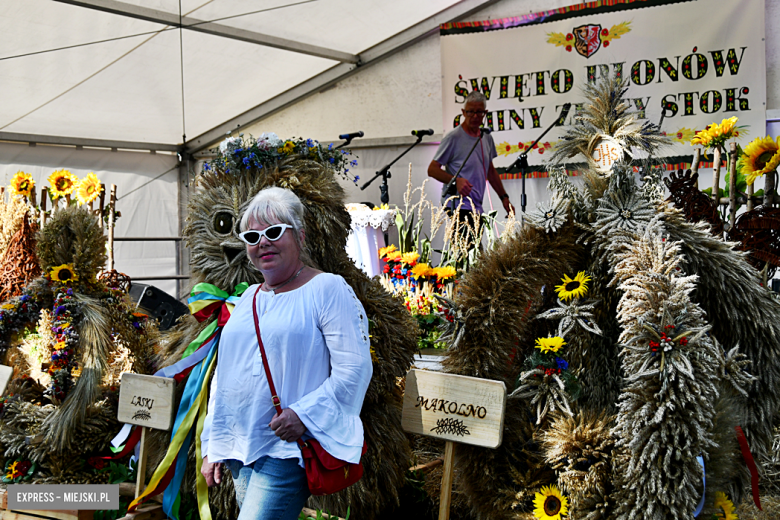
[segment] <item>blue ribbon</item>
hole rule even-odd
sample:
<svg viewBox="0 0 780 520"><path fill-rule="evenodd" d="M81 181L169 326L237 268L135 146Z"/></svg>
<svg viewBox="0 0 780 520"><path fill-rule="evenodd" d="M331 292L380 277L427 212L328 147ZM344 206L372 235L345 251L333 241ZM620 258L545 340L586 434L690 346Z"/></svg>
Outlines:
<svg viewBox="0 0 780 520"><path fill-rule="evenodd" d="M171 432L171 440L176 434L188 411L198 398L210 363L217 351L214 347L218 342L221 332L220 330L210 343L198 350L206 352L200 362L193 369L188 378L174 425ZM166 488L163 495L163 510L169 518L178 519L178 507L175 507L184 475L186 466L190 443L194 434L191 429L178 453L174 475L170 483ZM186 359L196 356L197 352Z"/></svg>
<svg viewBox="0 0 780 520"><path fill-rule="evenodd" d="M706 487L706 474L704 462L702 456L697 456L697 460L701 466L702 470L702 476L703 484L702 495L699 503L696 509L693 514L694 517L698 516L701 512L703 508L705 503Z"/></svg>

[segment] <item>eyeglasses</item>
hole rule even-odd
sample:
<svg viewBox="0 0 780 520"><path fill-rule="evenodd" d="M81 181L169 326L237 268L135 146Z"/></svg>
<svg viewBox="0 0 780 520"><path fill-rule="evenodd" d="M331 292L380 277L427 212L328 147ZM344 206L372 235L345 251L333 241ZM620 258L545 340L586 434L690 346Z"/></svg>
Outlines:
<svg viewBox="0 0 780 520"><path fill-rule="evenodd" d="M474 115L478 115L484 117L487 113L487 111L480 111L464 110L464 114L466 114L468 116Z"/></svg>
<svg viewBox="0 0 780 520"><path fill-rule="evenodd" d="M276 241L280 239L284 233L286 229L294 227L288 224L277 224L267 227L264 231L254 230L248 230L239 234L239 238L248 245L254 246L258 244L264 236L270 241Z"/></svg>

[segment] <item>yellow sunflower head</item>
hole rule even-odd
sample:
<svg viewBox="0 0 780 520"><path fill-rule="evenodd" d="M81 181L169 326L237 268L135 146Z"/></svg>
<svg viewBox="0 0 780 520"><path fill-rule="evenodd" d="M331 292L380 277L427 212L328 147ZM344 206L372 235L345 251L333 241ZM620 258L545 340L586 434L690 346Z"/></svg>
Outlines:
<svg viewBox="0 0 780 520"><path fill-rule="evenodd" d="M430 268L429 264L423 263L419 263L412 268L412 275L414 278L418 278L422 277L429 276L435 273L435 270Z"/></svg>
<svg viewBox="0 0 780 520"><path fill-rule="evenodd" d="M566 343L562 337L557 336L553 337L543 337L537 338L535 347L541 350L543 354L548 352L557 353Z"/></svg>
<svg viewBox="0 0 780 520"><path fill-rule="evenodd" d="M29 197L35 185L34 181L31 175L22 171L18 171L12 179L10 186L14 194Z"/></svg>
<svg viewBox="0 0 780 520"><path fill-rule="evenodd" d="M696 132L694 136L691 140L691 146L700 145L708 147L713 137L707 129L706 129Z"/></svg>
<svg viewBox="0 0 780 520"><path fill-rule="evenodd" d="M290 154L294 152L295 147L295 143L289 140L285 142L285 143L282 147L278 149L278 153Z"/></svg>
<svg viewBox="0 0 780 520"><path fill-rule="evenodd" d="M435 269L435 273L439 280L443 280L456 277L457 272L454 266L443 266Z"/></svg>
<svg viewBox="0 0 780 520"><path fill-rule="evenodd" d="M735 507L732 501L728 499L727 495L723 492L716 492L715 504L715 517L719 519L728 520L738 520L738 516L735 512Z"/></svg>
<svg viewBox="0 0 780 520"><path fill-rule="evenodd" d="M416 252L407 252L409 253L404 253L402 256L402 260L405 264L412 265L418 260L420 255Z"/></svg>
<svg viewBox="0 0 780 520"><path fill-rule="evenodd" d="M78 280L78 276L75 272L72 264L65 264L52 268L50 272L51 280L64 284L65 283Z"/></svg>
<svg viewBox="0 0 780 520"><path fill-rule="evenodd" d="M563 284L556 286L555 289L560 299L566 301L574 297L577 298L584 296L587 292L587 282L591 280L591 278L581 271L572 279L565 274L562 280Z"/></svg>
<svg viewBox="0 0 780 520"><path fill-rule="evenodd" d="M540 520L561 520L561 517L568 515L568 500L555 485L541 487L541 491L535 493L534 504L534 517Z"/></svg>
<svg viewBox="0 0 780 520"><path fill-rule="evenodd" d="M90 172L86 177L79 182L76 192L77 199L80 205L88 204L97 199L103 190L100 181L94 173Z"/></svg>
<svg viewBox="0 0 780 520"><path fill-rule="evenodd" d="M747 177L747 183L752 184L759 177L769 172L776 170L780 162L780 138L779 136L776 143L769 135L763 138L757 138L747 145L739 159L738 166L739 171Z"/></svg>
<svg viewBox="0 0 780 520"><path fill-rule="evenodd" d="M390 245L379 249L378 254L379 254L379 258L383 258L396 251L397 251L397 247L393 244Z"/></svg>
<svg viewBox="0 0 780 520"><path fill-rule="evenodd" d="M78 178L69 171L64 169L53 172L48 179L51 187L50 192L53 199L55 199L69 195L74 191L78 182Z"/></svg>

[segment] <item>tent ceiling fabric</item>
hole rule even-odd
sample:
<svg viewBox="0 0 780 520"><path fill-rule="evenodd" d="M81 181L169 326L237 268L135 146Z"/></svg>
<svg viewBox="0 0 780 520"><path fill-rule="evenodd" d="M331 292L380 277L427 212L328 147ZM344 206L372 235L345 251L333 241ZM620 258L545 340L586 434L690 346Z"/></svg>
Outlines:
<svg viewBox="0 0 780 520"><path fill-rule="evenodd" d="M170 144L182 143L182 112L179 31L160 24L49 0L0 0L0 70L4 103L0 107L0 132L6 132ZM336 0L219 0L182 0L182 14L202 20L219 20L219 24L355 55L459 2L455 0L397 0L393 2ZM184 94L187 137L199 135L339 64L337 61L187 30L183 31ZM126 0L122 3L178 14L178 0ZM120 40L9 59L2 58L141 33L151 33ZM262 9L274 9L250 15L226 18Z"/></svg>

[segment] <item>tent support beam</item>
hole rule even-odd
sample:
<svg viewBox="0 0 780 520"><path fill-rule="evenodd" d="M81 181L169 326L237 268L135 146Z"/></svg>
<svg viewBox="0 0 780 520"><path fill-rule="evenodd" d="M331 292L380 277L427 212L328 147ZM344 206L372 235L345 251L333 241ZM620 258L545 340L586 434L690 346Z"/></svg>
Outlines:
<svg viewBox="0 0 780 520"><path fill-rule="evenodd" d="M139 150L177 152L181 148L174 144L148 143L143 142L121 141L85 138L31 134L8 132L0 132L0 141L27 143L31 145L40 144L67 146L103 148L114 149Z"/></svg>
<svg viewBox="0 0 780 520"><path fill-rule="evenodd" d="M58 2L147 21L204 33L212 35L314 56L340 62L357 64L360 60L357 55L246 30L206 21L186 16L181 18L181 26L178 14L129 4L115 0L54 0Z"/></svg>
<svg viewBox="0 0 780 520"><path fill-rule="evenodd" d="M244 113L186 142L187 152L193 154L211 147L226 136L272 115L288 107L305 98L330 87L356 73L366 67L377 63L429 36L437 34L441 24L453 22L469 16L482 9L496 3L501 0L464 0L376 45L360 54L360 62L359 66L341 63L266 101Z"/></svg>

